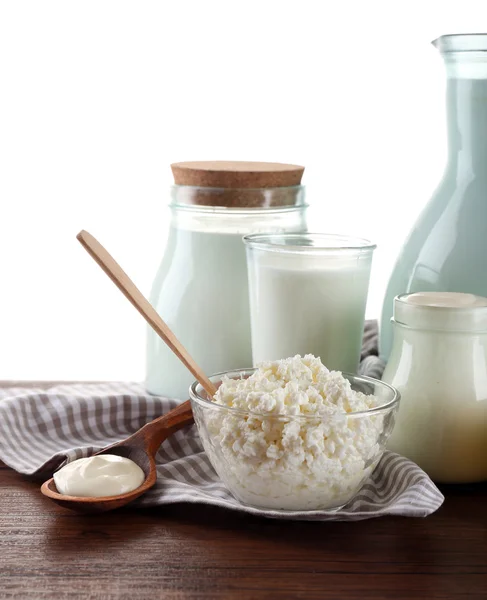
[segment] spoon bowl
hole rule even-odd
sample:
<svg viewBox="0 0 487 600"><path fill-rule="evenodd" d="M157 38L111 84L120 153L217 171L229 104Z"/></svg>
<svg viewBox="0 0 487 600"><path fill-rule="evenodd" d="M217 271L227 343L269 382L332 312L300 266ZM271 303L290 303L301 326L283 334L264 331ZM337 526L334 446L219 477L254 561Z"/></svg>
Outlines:
<svg viewBox="0 0 487 600"><path fill-rule="evenodd" d="M151 472L142 485L130 492L123 495L102 497L101 498L70 496L63 495L58 492L53 477L41 485L41 491L43 495L49 498L62 507L79 512L88 513L97 513L104 512L120 508L133 501L146 492L155 485L157 479L157 475L154 461L152 461Z"/></svg>
<svg viewBox="0 0 487 600"><path fill-rule="evenodd" d="M103 512L119 508L133 501L154 486L157 480L155 456L162 442L176 431L194 422L190 401L188 400L166 414L145 425L130 437L103 449L95 454L115 454L130 459L142 469L145 475L145 481L135 490L121 495L102 497L82 497L60 494L52 477L41 486L41 493L63 507L86 513ZM81 231L77 238L86 250L155 331L188 369L212 398L217 389L197 364L156 311L114 259L98 241L86 231Z"/></svg>

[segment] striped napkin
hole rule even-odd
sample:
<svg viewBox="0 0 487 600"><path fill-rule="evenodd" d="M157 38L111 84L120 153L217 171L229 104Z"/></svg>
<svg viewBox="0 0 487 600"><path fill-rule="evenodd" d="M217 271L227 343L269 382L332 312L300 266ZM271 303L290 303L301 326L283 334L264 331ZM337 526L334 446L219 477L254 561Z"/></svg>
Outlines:
<svg viewBox="0 0 487 600"><path fill-rule="evenodd" d="M134 383L98 383L94 384L67 384L52 386L49 390L13 388L0 391L0 460L20 473L40 479L48 479L55 470L68 461L87 456L110 444L126 438L146 423L175 407L178 401L147 394L142 385ZM345 507L337 511L284 511L262 510L243 505L232 496L217 476L203 450L195 425L178 432L164 442L156 457L158 476L157 485L133 503L133 507L151 507L183 502L209 504L267 517L300 520L336 520L353 521L385 515L427 516L440 507L444 498L426 474L411 461L387 451L370 479L355 498ZM365 343L360 372L379 377L384 366ZM376 335L368 330L371 340L369 345L376 345Z"/></svg>

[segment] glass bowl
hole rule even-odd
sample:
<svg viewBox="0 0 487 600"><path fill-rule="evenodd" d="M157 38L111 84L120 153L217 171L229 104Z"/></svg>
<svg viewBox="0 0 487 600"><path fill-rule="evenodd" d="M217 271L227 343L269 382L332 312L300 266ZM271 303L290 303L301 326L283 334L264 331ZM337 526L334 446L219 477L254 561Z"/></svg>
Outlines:
<svg viewBox="0 0 487 600"><path fill-rule="evenodd" d="M325 416L267 415L215 404L197 381L190 387L190 396L194 417L205 450L216 472L233 496L242 503L255 508L290 511L336 510L346 505L358 492L374 470L381 458L388 438L393 429L400 399L399 392L390 385L372 378L343 373L353 390L375 395L379 401L378 406L365 411L350 413L337 413ZM214 375L210 379L218 389L224 375L234 379L250 377L256 369L242 369ZM293 451L279 451L282 438Z"/></svg>

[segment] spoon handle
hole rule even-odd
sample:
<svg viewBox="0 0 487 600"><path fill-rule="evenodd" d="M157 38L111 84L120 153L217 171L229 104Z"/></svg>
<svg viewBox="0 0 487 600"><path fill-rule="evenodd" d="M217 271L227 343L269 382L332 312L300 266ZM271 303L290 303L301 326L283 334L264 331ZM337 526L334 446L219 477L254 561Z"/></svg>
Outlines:
<svg viewBox="0 0 487 600"><path fill-rule="evenodd" d="M83 230L76 237L92 257L149 324L183 363L212 398L216 392L216 388L192 358L167 325L125 272L108 252L91 234Z"/></svg>
<svg viewBox="0 0 487 600"><path fill-rule="evenodd" d="M164 440L177 431L188 425L192 424L194 420L190 401L188 400L166 414L150 422L145 425L129 438L123 442L123 445L136 446L140 445L146 448L149 454L154 456ZM108 451L105 448L103 452Z"/></svg>

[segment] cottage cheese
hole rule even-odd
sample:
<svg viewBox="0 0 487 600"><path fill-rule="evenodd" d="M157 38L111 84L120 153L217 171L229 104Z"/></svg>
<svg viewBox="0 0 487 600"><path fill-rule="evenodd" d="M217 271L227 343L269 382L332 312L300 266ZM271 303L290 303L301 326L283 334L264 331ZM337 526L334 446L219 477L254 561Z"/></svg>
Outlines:
<svg viewBox="0 0 487 600"><path fill-rule="evenodd" d="M265 508L292 510L308 510L338 507L347 503L375 467L382 453L378 443L382 428L382 417L378 415L352 415L357 412L367 410L380 404L377 397L352 390L349 382L340 372L330 371L315 356L307 355L302 359L300 355L283 360L261 363L253 375L246 379L232 379L224 377L214 399L216 404L236 410L213 410L207 420L208 436L205 446L219 475L235 496L245 503Z"/></svg>

